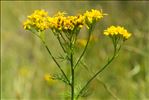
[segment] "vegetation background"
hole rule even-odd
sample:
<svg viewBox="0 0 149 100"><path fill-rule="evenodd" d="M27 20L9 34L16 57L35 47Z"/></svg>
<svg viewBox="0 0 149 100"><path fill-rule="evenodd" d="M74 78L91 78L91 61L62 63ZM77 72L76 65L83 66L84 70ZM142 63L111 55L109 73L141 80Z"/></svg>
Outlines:
<svg viewBox="0 0 149 100"><path fill-rule="evenodd" d="M116 98L120 100L149 100L149 1L1 1L1 85L1 99L4 100L63 100L63 96L66 92L65 85L61 82L56 81L54 82L47 82L44 78L44 74L51 74L60 73L56 66L39 40L30 32L23 30L22 23L26 18L29 15L36 9L44 9L49 12L49 15L52 16L59 11L66 11L70 15L75 15L79 13L83 13L87 10L94 9L101 9L109 15L107 16L97 24L93 34L95 35L96 41L91 42L87 51L85 55L84 60L89 67L88 67L90 71L94 72L102 66L105 62L107 58L111 55L112 49L112 44L109 38L102 35L103 31L107 27L111 25L120 25L125 27L128 31L132 33L132 37L127 41L125 43L119 55L109 67L103 72L98 76L98 80L93 81L90 87L90 92L88 97L82 98L82 100L115 100ZM49 48L51 49L55 56L59 56L62 50L61 50L57 41L51 31L47 31L46 37ZM79 66L77 73L78 80L82 84L89 78L89 74L83 67ZM80 38L84 38L86 34L84 29L80 34ZM63 68L67 68L69 66L63 65ZM79 53L81 50L82 46L80 46Z"/></svg>

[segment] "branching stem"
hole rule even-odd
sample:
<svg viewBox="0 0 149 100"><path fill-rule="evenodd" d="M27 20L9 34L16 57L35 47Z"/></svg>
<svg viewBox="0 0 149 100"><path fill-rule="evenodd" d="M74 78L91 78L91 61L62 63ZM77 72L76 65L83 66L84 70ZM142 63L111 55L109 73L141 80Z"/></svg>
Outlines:
<svg viewBox="0 0 149 100"><path fill-rule="evenodd" d="M70 86L70 82L65 73L55 58L52 54L48 47L43 40L43 43L50 56L51 56L53 60L56 64L60 70L67 81Z"/></svg>
<svg viewBox="0 0 149 100"><path fill-rule="evenodd" d="M56 64L65 78L70 86L71 84L65 73L55 58L52 54L45 42L39 35L35 34L42 42L44 46L48 52L50 56L51 56L53 60Z"/></svg>
<svg viewBox="0 0 149 100"><path fill-rule="evenodd" d="M86 51L90 40L91 34L93 28L92 26L89 30L89 35L87 41L87 42L82 53L74 66L74 70L75 69L81 60L84 55Z"/></svg>
<svg viewBox="0 0 149 100"><path fill-rule="evenodd" d="M70 53L70 62L71 66L70 64L71 70L71 100L74 100L74 77L75 79L74 74L74 70L73 65L74 67L73 58L73 44L74 46L73 41L73 36L71 36L70 44L70 48L69 46L71 52Z"/></svg>
<svg viewBox="0 0 149 100"><path fill-rule="evenodd" d="M90 83L91 83L93 79L95 79L98 74L99 76L99 72L100 73L113 61L115 57L115 55L113 55L111 59L101 68L103 69L101 69L94 74L83 87L80 91L77 96L77 100L79 97L85 89L89 84Z"/></svg>
<svg viewBox="0 0 149 100"><path fill-rule="evenodd" d="M108 60L108 62L88 80L87 82L79 92L77 96L76 99L78 99L82 93L86 88L105 68L107 68L108 66L112 62L117 55L121 47L121 44L120 47L118 49L116 49L117 44L115 44L115 46L114 46L114 52L113 52L113 55L110 60ZM118 51L117 51L118 50Z"/></svg>
<svg viewBox="0 0 149 100"><path fill-rule="evenodd" d="M64 52L65 54L66 52L66 51L62 43L62 41L61 41L59 36L57 36L58 42L59 40L60 45L62 48Z"/></svg>

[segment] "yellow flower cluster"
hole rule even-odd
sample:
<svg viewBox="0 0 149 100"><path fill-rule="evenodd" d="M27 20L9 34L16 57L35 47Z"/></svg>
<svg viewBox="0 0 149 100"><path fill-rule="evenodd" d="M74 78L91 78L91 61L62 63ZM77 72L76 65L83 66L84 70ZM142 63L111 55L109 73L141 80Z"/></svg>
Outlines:
<svg viewBox="0 0 149 100"><path fill-rule="evenodd" d="M43 10L35 10L33 14L27 17L29 18L23 23L24 27L24 29L29 29L34 28L38 31L42 31L49 28L48 19L47 21L48 16L48 12L46 12Z"/></svg>
<svg viewBox="0 0 149 100"><path fill-rule="evenodd" d="M104 15L108 15L106 14L104 14L101 9L100 11L98 10L91 9L91 11L86 11L84 14L84 15L87 20L87 24L92 24L94 22L98 21L102 18L103 18Z"/></svg>
<svg viewBox="0 0 149 100"><path fill-rule="evenodd" d="M130 34L126 29L123 28L125 27L117 26L110 26L110 27L105 30L104 29L104 34L110 36L117 36L117 35L121 36L125 39L127 39L131 36L131 32Z"/></svg>
<svg viewBox="0 0 149 100"><path fill-rule="evenodd" d="M33 28L37 30L38 31L43 31L49 28L57 32L57 31L70 32L76 30L80 30L83 26L83 25L87 24L88 25L92 23L94 22L92 21L99 21L99 19L103 18L104 13L103 15L102 11L100 11L92 9L91 11L86 11L84 14L76 16L65 16L65 13L63 12L59 12L53 17L48 16L48 13L43 10L35 10L33 14L27 17L29 18L24 22L24 29L28 29L26 30Z"/></svg>
<svg viewBox="0 0 149 100"><path fill-rule="evenodd" d="M78 28L78 29L82 28L82 27L84 23L84 16L81 15L77 16L67 16L67 17L63 15L66 13L61 12L57 12L59 13L54 16L56 17L52 17L48 19L50 24L50 28L53 30L57 31L61 31L66 32L73 31L73 30Z"/></svg>

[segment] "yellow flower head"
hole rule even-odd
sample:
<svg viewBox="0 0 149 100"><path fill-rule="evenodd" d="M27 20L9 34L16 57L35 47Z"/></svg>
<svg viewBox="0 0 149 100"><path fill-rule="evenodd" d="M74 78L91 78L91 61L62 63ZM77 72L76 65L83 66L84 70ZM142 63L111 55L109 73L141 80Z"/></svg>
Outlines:
<svg viewBox="0 0 149 100"><path fill-rule="evenodd" d="M75 17L73 16L69 16L65 18L67 19L64 20L63 27L64 32L65 31L69 30L73 30L75 26L74 25L74 21Z"/></svg>
<svg viewBox="0 0 149 100"><path fill-rule="evenodd" d="M67 14L63 12L58 12L58 13L53 16L55 17L48 17L49 25L49 27L53 30L58 31L62 31L63 26L64 22L66 19L67 18L63 15Z"/></svg>
<svg viewBox="0 0 149 100"><path fill-rule="evenodd" d="M103 13L102 10L98 11L100 10L91 9L91 11L86 11L84 14L84 15L87 20L87 24L92 24L95 20L95 22L101 20L99 19L103 18L104 15L107 15Z"/></svg>
<svg viewBox="0 0 149 100"><path fill-rule="evenodd" d="M42 31L48 28L49 28L48 19L48 12L47 12L43 10L35 10L34 13L27 17L29 18L23 23L24 29L28 30L29 29L33 28L37 30L38 31Z"/></svg>
<svg viewBox="0 0 149 100"><path fill-rule="evenodd" d="M66 18L62 16L57 16L59 17L53 17L48 19L50 24L50 28L53 30L57 30L61 31L62 30L62 26L63 20Z"/></svg>
<svg viewBox="0 0 149 100"><path fill-rule="evenodd" d="M125 39L127 39L131 36L131 32L130 34L126 29L123 28L125 27L117 26L110 26L110 27L105 30L104 29L104 34L108 36L118 36L116 35L121 36Z"/></svg>
<svg viewBox="0 0 149 100"><path fill-rule="evenodd" d="M51 75L47 74L44 75L44 80L50 85L54 84L56 81L55 79L54 81L54 79Z"/></svg>
<svg viewBox="0 0 149 100"><path fill-rule="evenodd" d="M82 15L77 15L79 16L75 16L74 23L76 27L81 28L82 28L85 23L85 17Z"/></svg>
<svg viewBox="0 0 149 100"><path fill-rule="evenodd" d="M50 27L52 30L59 31L67 32L72 31L77 28L82 28L82 27L84 23L84 16L80 15L76 16L64 16L65 13L63 12L58 12L55 16L51 18L52 17L48 18L49 24L50 22Z"/></svg>
<svg viewBox="0 0 149 100"><path fill-rule="evenodd" d="M68 30L66 29L73 31L75 29L81 29L83 27L84 23L84 16L83 15L79 15L77 16L68 16L64 22L64 30Z"/></svg>
<svg viewBox="0 0 149 100"><path fill-rule="evenodd" d="M77 42L79 45L85 47L87 43L87 40L83 39L78 39Z"/></svg>

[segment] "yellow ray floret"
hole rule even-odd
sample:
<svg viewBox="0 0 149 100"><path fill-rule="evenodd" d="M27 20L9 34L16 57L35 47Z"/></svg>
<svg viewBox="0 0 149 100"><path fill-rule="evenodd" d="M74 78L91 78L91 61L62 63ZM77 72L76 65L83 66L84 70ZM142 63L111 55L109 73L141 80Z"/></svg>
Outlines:
<svg viewBox="0 0 149 100"><path fill-rule="evenodd" d="M108 36L114 36L119 35L123 37L124 39L128 39L131 35L132 34L128 32L124 27L118 26L110 26L110 27L105 30L104 29L104 34Z"/></svg>

